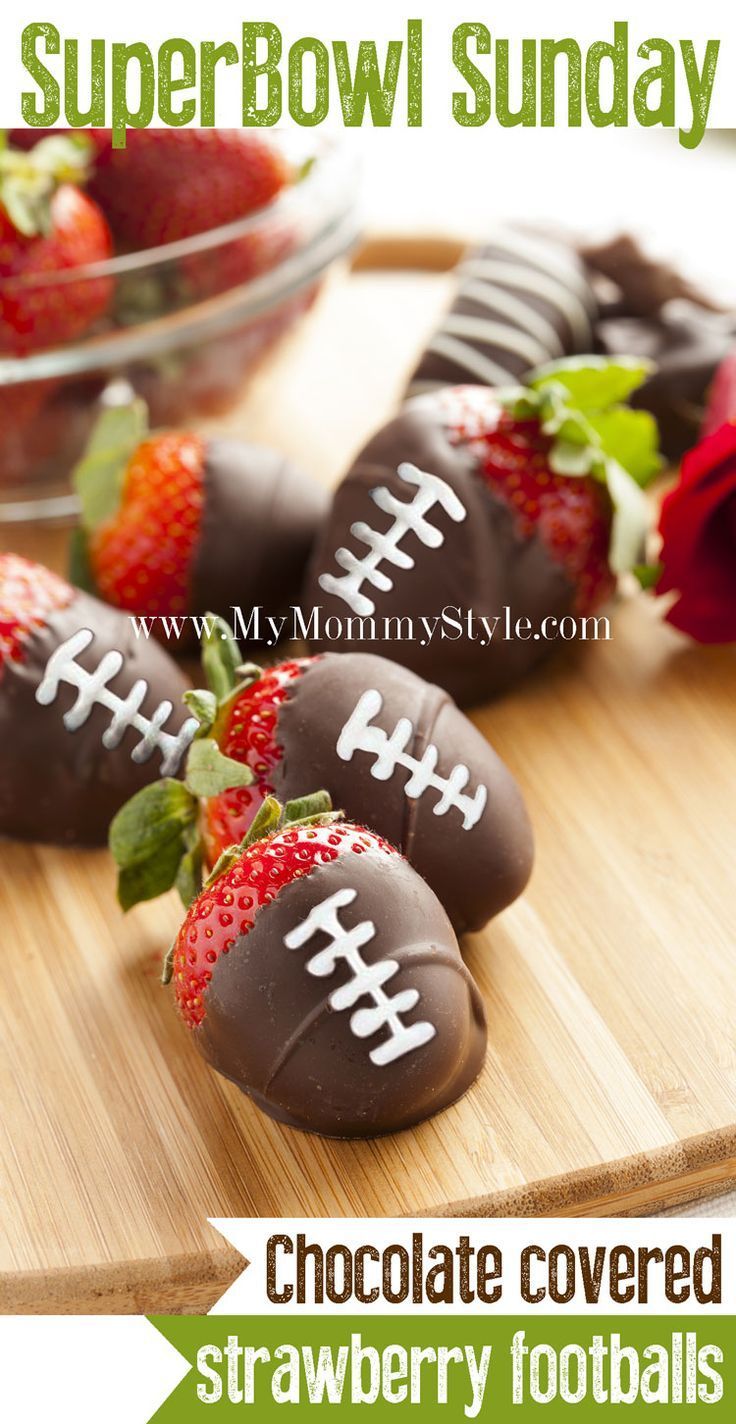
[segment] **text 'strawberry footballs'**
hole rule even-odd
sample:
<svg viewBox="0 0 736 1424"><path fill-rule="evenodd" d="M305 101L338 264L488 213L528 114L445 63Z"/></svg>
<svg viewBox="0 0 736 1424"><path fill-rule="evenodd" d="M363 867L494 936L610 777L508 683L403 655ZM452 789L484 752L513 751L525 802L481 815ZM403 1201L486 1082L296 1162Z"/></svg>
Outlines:
<svg viewBox="0 0 736 1424"><path fill-rule="evenodd" d="M181 1013L206 1061L244 1090L261 1109L288 1125L335 1137L374 1136L408 1127L450 1105L468 1089L482 1067L486 1037L484 1013L477 988L463 963L449 921L429 887L394 849L373 833L328 812L329 798L319 794L282 809L269 797L243 845L228 852L188 912L166 963Z"/></svg>

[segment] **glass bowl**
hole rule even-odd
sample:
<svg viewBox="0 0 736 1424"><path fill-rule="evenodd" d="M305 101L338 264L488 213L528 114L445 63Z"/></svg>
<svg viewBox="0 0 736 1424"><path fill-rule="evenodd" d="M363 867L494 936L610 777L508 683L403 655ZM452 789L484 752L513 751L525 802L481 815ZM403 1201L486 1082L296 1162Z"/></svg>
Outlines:
<svg viewBox="0 0 736 1424"><path fill-rule="evenodd" d="M79 341L23 357L0 357L0 522L72 516L77 507L69 488L69 474L85 445L101 405L137 393L148 401L152 427L173 426L222 412L237 402L259 360L310 306L330 265L352 247L358 235L356 167L338 142L325 141L310 157L301 177L259 213L191 238L47 277L33 286L41 300L60 296L59 288L96 283L106 300L106 316ZM293 162L297 159L290 136L276 136Z"/></svg>

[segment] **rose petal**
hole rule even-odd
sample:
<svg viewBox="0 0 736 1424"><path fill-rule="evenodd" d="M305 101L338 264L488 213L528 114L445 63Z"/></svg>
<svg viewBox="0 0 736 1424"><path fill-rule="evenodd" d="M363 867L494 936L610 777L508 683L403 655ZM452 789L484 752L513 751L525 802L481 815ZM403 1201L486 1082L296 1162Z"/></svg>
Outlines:
<svg viewBox="0 0 736 1424"><path fill-rule="evenodd" d="M728 425L721 428L690 451L684 459L679 483L663 502L659 525L662 538L661 558L663 570L656 589L661 593L676 591L680 596L666 617L669 622L702 642L736 642L736 426Z"/></svg>

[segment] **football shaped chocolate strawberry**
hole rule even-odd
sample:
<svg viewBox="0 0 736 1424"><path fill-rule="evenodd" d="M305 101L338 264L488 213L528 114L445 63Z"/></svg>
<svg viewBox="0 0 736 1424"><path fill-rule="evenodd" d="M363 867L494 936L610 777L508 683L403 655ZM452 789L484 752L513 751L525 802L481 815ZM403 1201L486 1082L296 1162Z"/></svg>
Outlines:
<svg viewBox="0 0 736 1424"><path fill-rule="evenodd" d="M0 833L22 839L95 845L105 843L111 817L128 798L163 771L174 777L197 725L181 705L187 682L178 667L159 645L136 639L127 618L75 588L44 567L12 554L0 554Z"/></svg>
<svg viewBox="0 0 736 1424"><path fill-rule="evenodd" d="M180 1012L205 1060L249 1095L258 1107L285 1124L332 1137L368 1137L404 1129L446 1108L469 1088L482 1067L487 1036L480 995L460 956L453 930L435 895L397 851L372 832L329 813L330 799L318 794L282 809L271 797L263 805L245 841L225 854L188 912L166 962Z"/></svg>
<svg viewBox="0 0 736 1424"><path fill-rule="evenodd" d="M211 690L185 695L201 726L188 757L186 784L191 793L186 829L182 824L186 788L172 787L169 809L162 788L149 787L138 796L142 843L148 846L152 894L171 887L178 872L168 859L172 837L177 834L185 873L195 846L199 864L212 866L227 847L243 838L267 796L290 802L306 778L318 781L351 818L369 826L398 848L434 890L458 933L478 930L522 893L529 877L533 855L532 833L520 790L504 763L443 691L384 658L358 653L292 659L262 671L253 665L240 666L238 649L227 626L216 622L202 648ZM168 866L168 882L161 884L161 865ZM142 872L139 858L136 887L140 888ZM191 893L187 874L180 883Z"/></svg>
<svg viewBox="0 0 736 1424"><path fill-rule="evenodd" d="M330 618L330 637L341 619L346 632L341 647L372 648L441 684L463 705L503 691L555 648L557 639L571 640L592 614L613 594L618 574L639 562L650 517L642 487L659 467L654 418L623 403L649 370L642 363L588 357L557 362L535 373L526 387L452 387L414 400L369 442L336 492L331 514L310 565L302 603L314 626L313 650L329 645L321 632ZM357 618L362 623L359 639L350 639Z"/></svg>
<svg viewBox="0 0 736 1424"><path fill-rule="evenodd" d="M0 151L0 352L20 356L75 340L105 314L112 292L111 280L104 276L73 279L74 268L102 262L112 255L112 239L103 214L92 199L78 187L86 177L88 149L85 141L50 135L27 154L7 147Z"/></svg>
<svg viewBox="0 0 736 1424"><path fill-rule="evenodd" d="M152 619L151 630L164 639L186 631L159 620L205 613L210 608L230 615L232 608L260 605L275 615L295 599L314 537L328 501L322 489L277 452L225 438L205 437L190 431L148 432L145 403L136 401L107 409L101 416L85 456L75 471L74 481L81 505L81 524L72 571L76 580L116 607Z"/></svg>

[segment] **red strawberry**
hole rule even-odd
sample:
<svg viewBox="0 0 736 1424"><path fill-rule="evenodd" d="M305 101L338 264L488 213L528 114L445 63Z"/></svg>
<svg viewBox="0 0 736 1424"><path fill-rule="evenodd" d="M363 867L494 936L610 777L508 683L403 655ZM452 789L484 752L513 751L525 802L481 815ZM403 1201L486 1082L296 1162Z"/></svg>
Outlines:
<svg viewBox="0 0 736 1424"><path fill-rule="evenodd" d="M702 438L712 435L723 425L736 422L736 349L720 365L715 375L709 394L708 405L701 435Z"/></svg>
<svg viewBox="0 0 736 1424"><path fill-rule="evenodd" d="M105 218L93 200L75 185L84 179L86 159L83 144L52 136L42 141L27 155L6 148L0 155L0 350L18 355L76 340L105 313L112 293L111 279L103 277L75 281L68 278L70 270L106 260L112 253L112 240Z"/></svg>
<svg viewBox="0 0 736 1424"><path fill-rule="evenodd" d="M63 608L70 604L74 596L72 587L50 570L13 553L1 553L0 558L0 677L7 661L22 662L24 657L24 643L32 632L44 626L46 615L54 610Z"/></svg>
<svg viewBox="0 0 736 1424"><path fill-rule="evenodd" d="M264 839L257 837L190 907L177 937L171 959L171 967L178 1007L188 1027L197 1027L204 1019L204 1002L213 967L221 954L227 954L238 937L249 934L259 911L271 903L281 891L319 866L326 865L345 855L360 855L369 850L386 858L398 856L398 851L372 832L345 822L335 824L328 820L326 824L296 827Z"/></svg>
<svg viewBox="0 0 736 1424"><path fill-rule="evenodd" d="M621 403L648 373L647 364L623 358L618 363L586 356L552 363L532 376L529 386L497 391L477 386L447 388L419 400L439 410L451 443L469 450L478 474L512 510L522 540L538 535L553 561L562 566L574 589L573 612L585 614L601 606L615 592L617 573L643 555L643 538L649 519L639 487L649 482L660 466L655 422L647 412L635 411Z"/></svg>
<svg viewBox="0 0 736 1424"><path fill-rule="evenodd" d="M277 211L255 229L216 248L182 258L181 267L191 296L201 299L212 296L249 281L274 267L288 256L296 245L297 233L291 221ZM278 324L281 314L279 310L275 316L267 319ZM263 332L266 325L265 321L260 325Z"/></svg>
<svg viewBox="0 0 736 1424"><path fill-rule="evenodd" d="M227 847L243 839L264 800L273 793L271 774L283 757L283 747L278 740L278 723L279 711L292 692L295 684L314 659L302 658L287 661L264 671L261 676L226 700L211 733L225 756L248 767L253 775L253 781L248 786L232 787L204 800L202 808L203 826L208 862L213 865Z"/></svg>
<svg viewBox="0 0 736 1424"><path fill-rule="evenodd" d="M591 476L573 477L555 473L550 464L554 438L544 433L538 419L520 419L497 405L492 393L477 387L455 387L443 392L440 398L450 427L450 440L469 445L477 459L479 473L513 510L520 533L527 539L537 532L553 559L563 566L575 589L574 612L587 613L602 605L614 592L617 580L609 562L613 507L607 486Z"/></svg>
<svg viewBox="0 0 736 1424"><path fill-rule="evenodd" d="M101 416L84 457L73 474L82 509L82 529L77 538L74 578L109 602L136 615L167 618L262 604L269 613L278 613L295 598L317 526L326 506L326 493L276 452L223 438L204 438L190 431L148 434L146 407L136 399L128 405L108 408ZM164 638L172 636L170 628L160 624L152 631Z"/></svg>
<svg viewBox="0 0 736 1424"><path fill-rule="evenodd" d="M192 566L203 504L204 444L200 437L190 432L166 432L144 440L135 447L125 467L119 507L90 532L88 540L88 559L96 591L103 599L117 607L148 615L182 615L188 610Z"/></svg>
<svg viewBox="0 0 736 1424"><path fill-rule="evenodd" d="M110 149L100 157L91 189L104 209L118 239L127 246L138 249L178 241L240 219L269 203L286 183L289 169L277 148L258 134L232 129L133 129L128 132L126 149Z"/></svg>

